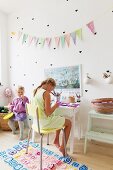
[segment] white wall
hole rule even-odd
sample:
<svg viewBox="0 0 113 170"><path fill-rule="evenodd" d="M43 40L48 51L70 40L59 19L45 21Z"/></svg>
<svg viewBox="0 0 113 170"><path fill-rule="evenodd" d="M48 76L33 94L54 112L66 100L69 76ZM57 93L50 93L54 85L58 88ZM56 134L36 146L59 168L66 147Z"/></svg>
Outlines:
<svg viewBox="0 0 113 170"><path fill-rule="evenodd" d="M7 15L3 14L5 13L0 12L0 53L1 57L0 55L1 59L0 57L1 61L1 82L3 86L0 86L0 106L1 106L7 103L7 101L5 97L4 96L4 90L7 86L8 87L9 82L8 79L8 65L7 50L7 33L8 29L7 28L7 24L8 20L7 19Z"/></svg>
<svg viewBox="0 0 113 170"><path fill-rule="evenodd" d="M82 64L82 88L83 94L80 112L82 124L83 134L86 129L87 119L87 113L90 108L90 101L95 98L102 97L113 97L113 84L106 84L101 74L107 70L113 71L113 56L113 49L112 45L113 33L113 11L112 13L113 2L109 0L100 1L96 1L86 0L85 2L78 0L65 1L57 0L59 1L49 0L47 4L44 0L40 0L39 2L30 8L22 7L23 10L17 12L10 15L8 20L9 30L9 57L11 69L9 66L10 85L14 90L16 85L21 84L25 86L27 95L30 96L34 87L38 85L40 81L44 78L43 68L50 67L50 63L54 65L51 67L62 66L66 66L70 65ZM55 46L53 43L50 49L46 46L43 48L31 46L24 44L22 46L22 41L17 41L17 36L11 36L11 32L15 32L22 31L31 35L42 37L53 37L63 35L63 31L68 33L82 27L83 31L83 39L81 42L78 38L76 47L71 40L70 48L66 47L53 50ZM90 20L94 20L97 35L93 35L88 29L86 25ZM83 80L87 72L92 78L92 83L88 85L84 84ZM74 11L78 8L78 12ZM82 49L82 53L78 52ZM36 18L33 21L32 18ZM89 90L86 93L85 90ZM46 25L49 24L49 27Z"/></svg>

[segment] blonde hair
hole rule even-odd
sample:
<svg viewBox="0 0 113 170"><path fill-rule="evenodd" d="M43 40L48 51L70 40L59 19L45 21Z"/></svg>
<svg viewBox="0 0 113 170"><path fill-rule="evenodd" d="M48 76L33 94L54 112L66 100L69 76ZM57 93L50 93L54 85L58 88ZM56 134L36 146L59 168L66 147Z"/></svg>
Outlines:
<svg viewBox="0 0 113 170"><path fill-rule="evenodd" d="M35 90L34 88L33 95L34 97L38 89L42 87L42 86L46 84L51 84L54 88L56 85L56 83L54 79L53 78L49 78L45 80L41 82L41 83Z"/></svg>
<svg viewBox="0 0 113 170"><path fill-rule="evenodd" d="M20 84L17 88L17 92L19 90L25 91L25 88L22 86Z"/></svg>

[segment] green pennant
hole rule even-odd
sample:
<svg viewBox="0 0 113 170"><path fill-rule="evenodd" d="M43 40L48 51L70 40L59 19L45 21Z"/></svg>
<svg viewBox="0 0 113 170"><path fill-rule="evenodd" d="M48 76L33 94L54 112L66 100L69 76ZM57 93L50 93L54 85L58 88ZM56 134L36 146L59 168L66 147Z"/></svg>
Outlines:
<svg viewBox="0 0 113 170"><path fill-rule="evenodd" d="M60 39L61 37L61 41L62 49L64 47L65 43L65 36L61 36Z"/></svg>
<svg viewBox="0 0 113 170"><path fill-rule="evenodd" d="M45 43L45 38L40 38L39 41L39 45L40 43L41 47L43 47Z"/></svg>
<svg viewBox="0 0 113 170"><path fill-rule="evenodd" d="M28 34L23 34L22 44L25 43L26 39L27 41L28 35Z"/></svg>
<svg viewBox="0 0 113 170"><path fill-rule="evenodd" d="M76 34L79 38L80 39L82 40L82 28L79 29L75 31Z"/></svg>

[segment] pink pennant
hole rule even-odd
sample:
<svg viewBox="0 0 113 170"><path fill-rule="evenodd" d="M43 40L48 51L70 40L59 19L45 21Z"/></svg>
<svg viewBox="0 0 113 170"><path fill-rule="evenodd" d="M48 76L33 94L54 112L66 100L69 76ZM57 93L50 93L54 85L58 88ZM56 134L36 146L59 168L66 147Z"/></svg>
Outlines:
<svg viewBox="0 0 113 170"><path fill-rule="evenodd" d="M36 44L37 37L35 36L34 35L33 40L34 44Z"/></svg>
<svg viewBox="0 0 113 170"><path fill-rule="evenodd" d="M68 48L70 44L70 34L66 34L65 37L65 41L67 42Z"/></svg>
<svg viewBox="0 0 113 170"><path fill-rule="evenodd" d="M22 32L20 30L18 33L18 41L22 35Z"/></svg>
<svg viewBox="0 0 113 170"><path fill-rule="evenodd" d="M46 37L48 38L45 39L48 47L50 47L51 43L51 38Z"/></svg>
<svg viewBox="0 0 113 170"><path fill-rule="evenodd" d="M59 47L60 39L60 37L55 37L55 42L57 46L58 47Z"/></svg>
<svg viewBox="0 0 113 170"><path fill-rule="evenodd" d="M33 37L29 35L29 44L30 46L33 40L35 38Z"/></svg>
<svg viewBox="0 0 113 170"><path fill-rule="evenodd" d="M94 22L92 21L87 24L87 25L91 32L94 34L97 33L95 31Z"/></svg>

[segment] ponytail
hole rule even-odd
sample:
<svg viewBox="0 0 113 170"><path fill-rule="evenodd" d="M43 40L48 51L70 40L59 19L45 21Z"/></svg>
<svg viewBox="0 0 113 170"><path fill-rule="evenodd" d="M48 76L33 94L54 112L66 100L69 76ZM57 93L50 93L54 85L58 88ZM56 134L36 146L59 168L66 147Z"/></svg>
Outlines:
<svg viewBox="0 0 113 170"><path fill-rule="evenodd" d="M35 88L37 89L34 89L33 94L33 98L35 96L39 87Z"/></svg>
<svg viewBox="0 0 113 170"><path fill-rule="evenodd" d="M42 86L43 85L47 83L46 79L45 81L43 81L35 90L34 88L33 95L34 96L35 96L37 92L37 90L41 88Z"/></svg>
<svg viewBox="0 0 113 170"><path fill-rule="evenodd" d="M41 85L39 86L35 89L34 88L33 95L34 96L35 96L37 92L37 90L41 88L42 86L46 84L50 84L55 87L56 85L56 83L54 79L53 78L49 78L47 79L41 82L43 83L39 84Z"/></svg>

